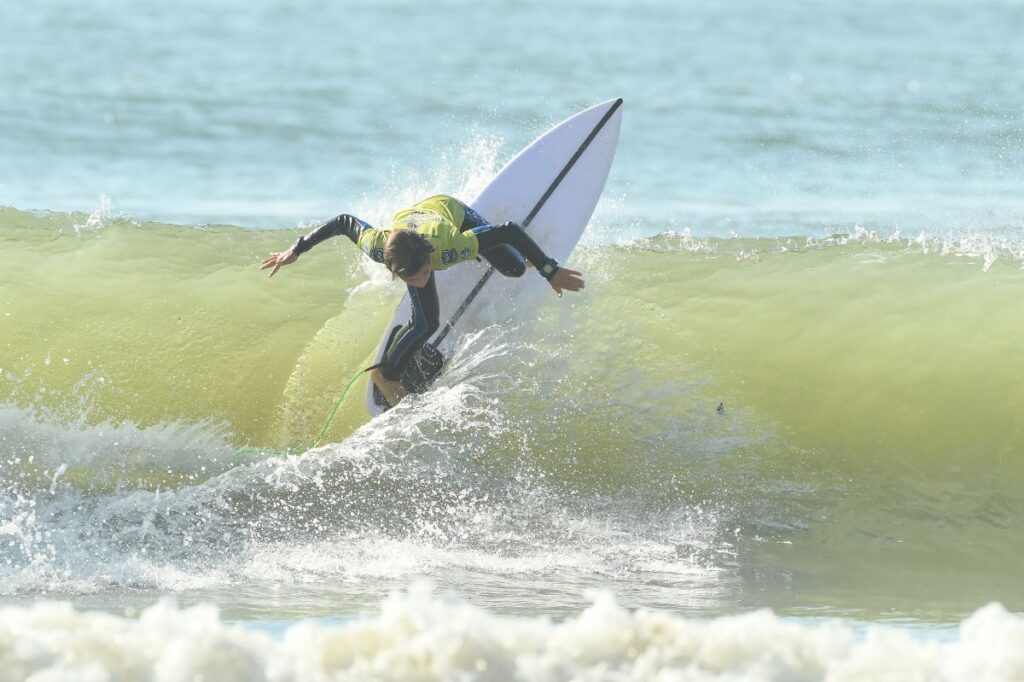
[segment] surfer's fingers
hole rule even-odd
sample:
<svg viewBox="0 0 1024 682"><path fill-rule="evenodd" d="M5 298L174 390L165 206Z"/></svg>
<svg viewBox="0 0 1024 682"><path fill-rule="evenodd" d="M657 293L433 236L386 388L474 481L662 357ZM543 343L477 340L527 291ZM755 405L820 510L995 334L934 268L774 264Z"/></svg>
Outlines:
<svg viewBox="0 0 1024 682"><path fill-rule="evenodd" d="M561 296L564 290L577 292L584 288L584 283L580 273L576 271L564 268L560 268L551 279L551 287Z"/></svg>
<svg viewBox="0 0 1024 682"><path fill-rule="evenodd" d="M285 252L273 254L262 262L260 269L273 268L267 277L273 277L282 266L294 262L299 256L290 250Z"/></svg>
<svg viewBox="0 0 1024 682"><path fill-rule="evenodd" d="M272 266L277 262L279 254L273 253L261 262L260 270L265 269Z"/></svg>

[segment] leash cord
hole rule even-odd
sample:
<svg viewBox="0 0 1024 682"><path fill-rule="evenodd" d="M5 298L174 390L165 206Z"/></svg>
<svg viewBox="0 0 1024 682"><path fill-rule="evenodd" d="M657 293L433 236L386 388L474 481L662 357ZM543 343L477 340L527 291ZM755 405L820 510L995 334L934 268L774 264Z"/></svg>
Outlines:
<svg viewBox="0 0 1024 682"><path fill-rule="evenodd" d="M361 375L374 369L380 366L378 364L358 371L348 382L344 387L339 395L329 416L326 423L316 438L306 450L312 449L318 445L330 426L342 402L351 388ZM278 451L254 449L244 449L236 452L236 456L240 457L248 455L288 455L301 454L301 451Z"/></svg>

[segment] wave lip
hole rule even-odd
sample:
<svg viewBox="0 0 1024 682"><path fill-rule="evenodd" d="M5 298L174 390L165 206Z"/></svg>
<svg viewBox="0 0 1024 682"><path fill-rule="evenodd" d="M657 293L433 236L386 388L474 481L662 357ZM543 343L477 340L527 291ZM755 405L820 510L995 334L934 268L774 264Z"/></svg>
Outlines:
<svg viewBox="0 0 1024 682"><path fill-rule="evenodd" d="M278 637L258 629L226 623L212 604L180 609L168 599L143 611L138 619L76 611L68 603L43 603L0 610L0 668L9 680L52 675L67 679L119 679L333 680L616 680L671 679L704 680L963 679L1012 680L1024 676L1024 657L1018 646L1024 635L1024 619L993 602L964 620L955 637L925 637L897 628L870 626L862 636L852 624L836 621L814 624L787 621L766 610L700 621L652 610L630 611L618 605L609 592L595 593L591 607L565 621L495 615L457 600L437 598L426 584L387 597L376 615L331 622L305 622L291 625Z"/></svg>

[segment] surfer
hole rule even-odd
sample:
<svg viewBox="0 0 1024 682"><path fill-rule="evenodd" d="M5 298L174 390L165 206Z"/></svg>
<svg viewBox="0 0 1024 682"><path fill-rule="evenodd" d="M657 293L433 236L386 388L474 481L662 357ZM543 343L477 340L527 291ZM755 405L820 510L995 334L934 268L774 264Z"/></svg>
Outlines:
<svg viewBox="0 0 1024 682"><path fill-rule="evenodd" d="M295 262L299 256L326 239L344 234L374 261L384 264L393 275L407 284L412 312L411 319L393 337L379 365L372 371L371 378L390 405L394 406L409 392L423 392L440 367L439 354L431 346L423 346L440 326L440 308L433 272L482 257L507 277L520 277L525 273L527 260L561 297L563 291L579 291L585 288L581 273L558 266L517 223L490 224L473 209L452 196L438 195L424 200L396 214L388 228L376 229L354 216L342 214L300 238L286 251L272 254L262 261L260 270L271 268L271 278L282 266ZM417 365L434 365L435 371L425 370Z"/></svg>

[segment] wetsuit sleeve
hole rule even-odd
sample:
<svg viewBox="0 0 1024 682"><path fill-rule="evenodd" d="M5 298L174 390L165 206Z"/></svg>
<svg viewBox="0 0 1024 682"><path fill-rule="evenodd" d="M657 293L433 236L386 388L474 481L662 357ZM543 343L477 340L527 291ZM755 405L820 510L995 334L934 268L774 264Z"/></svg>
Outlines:
<svg viewBox="0 0 1024 682"><path fill-rule="evenodd" d="M305 236L299 238L291 248L296 254L302 254L321 242L336 236L345 235L354 243L358 244L359 237L365 229L369 229L368 225L357 218L347 214L343 214L334 218Z"/></svg>
<svg viewBox="0 0 1024 682"><path fill-rule="evenodd" d="M500 225L486 225L471 229L478 239L480 253L499 245L506 244L512 247L528 260L542 276L549 280L558 271L558 265L555 260L547 256L535 241L517 224L513 222L507 222Z"/></svg>

